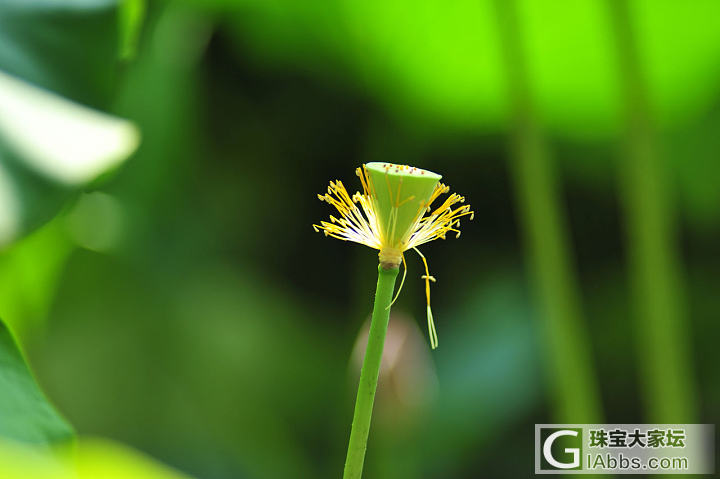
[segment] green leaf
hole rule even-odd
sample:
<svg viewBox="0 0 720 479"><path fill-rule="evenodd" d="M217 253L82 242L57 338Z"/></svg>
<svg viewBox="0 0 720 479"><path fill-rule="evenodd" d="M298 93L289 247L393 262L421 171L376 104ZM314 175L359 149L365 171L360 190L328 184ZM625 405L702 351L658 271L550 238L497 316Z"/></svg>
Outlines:
<svg viewBox="0 0 720 479"><path fill-rule="evenodd" d="M13 152L19 155L28 166L38 173L56 182L68 185L77 185L90 181L106 170L116 165L128 156L138 145L138 131L130 122L87 108L0 72L0 135Z"/></svg>
<svg viewBox="0 0 720 479"><path fill-rule="evenodd" d="M0 201L0 247L4 246L58 211L71 192L121 163L135 150L139 142L139 132L132 123L86 107L24 82L0 71Z"/></svg>
<svg viewBox="0 0 720 479"><path fill-rule="evenodd" d="M51 218L77 190L122 162L134 151L138 143L138 130L129 122L106 114L96 109L105 109L114 101L121 57L128 60L133 54L144 12L144 2L140 0L8 0L0 3L0 249Z"/></svg>
<svg viewBox="0 0 720 479"><path fill-rule="evenodd" d="M141 453L126 446L106 440L98 439L79 439L75 447L61 449L51 452L9 441L0 440L0 477L7 478L38 479L158 479L189 479L189 477L169 467L164 465Z"/></svg>
<svg viewBox="0 0 720 479"><path fill-rule="evenodd" d="M0 69L25 80L58 93L79 102L96 107L107 107L111 98L117 73L119 45L117 0L7 0L0 3Z"/></svg>
<svg viewBox="0 0 720 479"><path fill-rule="evenodd" d="M106 440L82 438L76 441L73 429L49 402L40 389L28 367L10 331L4 323L0 321L0 411L0 477L6 478L43 479L93 479L101 477L107 479L131 477L137 479L180 479L188 477L130 448Z"/></svg>
<svg viewBox="0 0 720 479"><path fill-rule="evenodd" d="M85 438L79 440L74 463L79 479L94 479L98 478L111 479L189 479L189 477L127 446L104 439L91 439Z"/></svg>
<svg viewBox="0 0 720 479"><path fill-rule="evenodd" d="M74 246L68 234L65 218L58 216L49 223L15 244L7 250L0 253L0 312L15 335L17 342L23 344L34 333L42 327L61 277L61 272Z"/></svg>
<svg viewBox="0 0 720 479"><path fill-rule="evenodd" d="M13 336L5 324L0 320L0 392L0 437L7 438L27 443L51 445L64 442L73 438L74 433L70 425L65 421L48 401L38 386L14 340Z"/></svg>

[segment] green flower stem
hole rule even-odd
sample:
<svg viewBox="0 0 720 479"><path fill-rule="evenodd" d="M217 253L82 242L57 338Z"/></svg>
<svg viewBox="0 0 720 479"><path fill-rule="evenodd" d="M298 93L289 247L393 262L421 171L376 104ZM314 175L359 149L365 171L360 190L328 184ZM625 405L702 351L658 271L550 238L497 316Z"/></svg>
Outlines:
<svg viewBox="0 0 720 479"><path fill-rule="evenodd" d="M662 153L653 121L632 15L632 4L622 0L610 0L608 4L616 38L621 90L624 95L627 151L620 163L621 181L629 247L630 273L634 296L637 344L645 398L649 421L671 423L691 423L697 419L697 395L693 378L685 311L681 261L678 257L676 241L676 223L662 158Z"/></svg>
<svg viewBox="0 0 720 479"><path fill-rule="evenodd" d="M378 280L367 346L360 377L343 478L348 479L357 479L361 478L375 395L379 374L385 338L389 321L390 305L399 268L385 269L381 264L378 268Z"/></svg>
<svg viewBox="0 0 720 479"><path fill-rule="evenodd" d="M527 65L518 15L518 2L510 0L495 0L512 113L510 142L511 158L511 171L516 193L519 212L529 256L542 325L546 359L552 382L552 393L555 405L555 415L558 422L575 423L599 423L602 415L598 386L591 355L589 335L582 315L580 295L575 277L571 251L559 188L559 180L549 148L535 111L528 78Z"/></svg>

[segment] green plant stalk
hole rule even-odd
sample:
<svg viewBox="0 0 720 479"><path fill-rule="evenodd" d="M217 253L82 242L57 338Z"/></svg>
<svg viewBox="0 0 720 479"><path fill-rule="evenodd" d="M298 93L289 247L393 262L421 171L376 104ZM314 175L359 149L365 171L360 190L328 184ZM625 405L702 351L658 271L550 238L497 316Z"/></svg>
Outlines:
<svg viewBox="0 0 720 479"><path fill-rule="evenodd" d="M578 423L592 423L601 422L601 407L589 345L589 335L584 324L571 260L568 255L569 247L564 223L561 215L555 175L546 151L540 139L525 135L513 138L513 151L512 168L518 204L521 214L537 298L539 302L543 331L544 347L552 380L552 394L555 407L555 416L559 422Z"/></svg>
<svg viewBox="0 0 720 479"><path fill-rule="evenodd" d="M547 357L556 421L568 423L600 423L602 415L597 383L591 357L589 335L582 316L580 296L570 254L571 248L561 204L557 175L547 143L534 111L526 68L527 63L521 41L522 32L518 23L516 2L509 0L495 0L507 79L511 110L510 163L518 207L538 299L544 339L544 350Z"/></svg>
<svg viewBox="0 0 720 479"><path fill-rule="evenodd" d="M378 265L378 279L366 351L361 371L346 460L343 479L358 479L362 476L362 472L370 427L375 394L378 380L385 338L389 321L390 305L399 268L395 267L387 269L382 265Z"/></svg>
<svg viewBox="0 0 720 479"><path fill-rule="evenodd" d="M675 221L666 179L661 150L652 120L651 109L630 10L632 4L624 0L609 0L610 16L616 36L620 83L623 95L627 126L626 137L626 153L620 164L620 178L628 239L630 277L634 295L635 326L644 397L649 421L667 423L693 423L696 418L696 399L685 319L682 273L675 242Z"/></svg>

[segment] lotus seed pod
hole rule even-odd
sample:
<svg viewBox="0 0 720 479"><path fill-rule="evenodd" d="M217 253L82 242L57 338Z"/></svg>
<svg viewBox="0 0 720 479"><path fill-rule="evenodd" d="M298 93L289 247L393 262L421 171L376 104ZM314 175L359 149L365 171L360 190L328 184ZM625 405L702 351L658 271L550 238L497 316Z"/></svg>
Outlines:
<svg viewBox="0 0 720 479"><path fill-rule="evenodd" d="M365 165L376 215L385 251L381 251L381 256L399 257L412 232L415 224L427 209L430 199L441 176L430 171L405 165L398 165L390 163L372 162Z"/></svg>

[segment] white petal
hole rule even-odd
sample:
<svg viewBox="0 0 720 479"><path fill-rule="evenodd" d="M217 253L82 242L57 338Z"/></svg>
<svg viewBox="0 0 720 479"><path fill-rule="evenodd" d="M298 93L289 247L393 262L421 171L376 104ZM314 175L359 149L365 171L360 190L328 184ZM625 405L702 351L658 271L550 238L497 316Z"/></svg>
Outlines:
<svg viewBox="0 0 720 479"><path fill-rule="evenodd" d="M2 139L36 171L56 181L71 185L78 185L93 179L101 173L121 162L135 150L139 142L139 132L131 122L96 111L24 82L0 71L0 134Z"/></svg>

